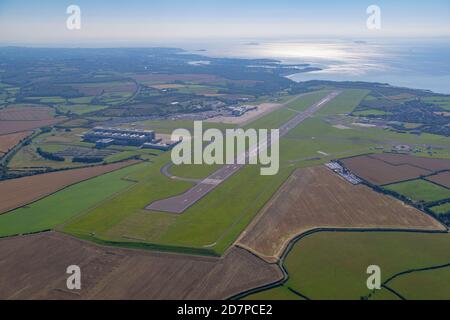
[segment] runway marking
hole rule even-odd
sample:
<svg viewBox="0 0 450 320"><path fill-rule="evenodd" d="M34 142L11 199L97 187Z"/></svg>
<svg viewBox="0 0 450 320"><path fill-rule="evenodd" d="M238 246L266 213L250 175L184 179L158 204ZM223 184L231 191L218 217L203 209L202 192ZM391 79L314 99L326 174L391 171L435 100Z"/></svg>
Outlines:
<svg viewBox="0 0 450 320"><path fill-rule="evenodd" d="M219 179L214 179L208 178L206 179L205 179L200 183L205 184L216 185L220 184L223 180Z"/></svg>

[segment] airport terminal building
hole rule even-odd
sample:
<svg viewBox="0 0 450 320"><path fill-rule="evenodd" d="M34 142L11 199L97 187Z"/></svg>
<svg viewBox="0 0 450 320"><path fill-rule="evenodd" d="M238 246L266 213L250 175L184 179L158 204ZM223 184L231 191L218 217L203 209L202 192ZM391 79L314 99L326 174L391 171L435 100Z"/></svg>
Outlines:
<svg viewBox="0 0 450 320"><path fill-rule="evenodd" d="M181 141L173 141L163 142L162 139L157 139L154 130L149 130L127 129L122 128L100 127L94 127L93 129L82 136L84 141L96 144L96 148L105 148L112 145L133 146L148 149L153 149L167 151Z"/></svg>
<svg viewBox="0 0 450 320"><path fill-rule="evenodd" d="M95 127L90 131L83 135L83 140L87 142L96 143L96 147L105 147L109 145L141 146L145 143L151 142L155 140L155 132L152 130L141 130L129 129L115 128L99 127Z"/></svg>

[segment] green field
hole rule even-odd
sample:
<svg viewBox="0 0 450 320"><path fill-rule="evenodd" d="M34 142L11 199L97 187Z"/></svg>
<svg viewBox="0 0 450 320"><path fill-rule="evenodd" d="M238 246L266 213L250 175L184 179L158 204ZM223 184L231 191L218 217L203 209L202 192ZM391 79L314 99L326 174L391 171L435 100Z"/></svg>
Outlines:
<svg viewBox="0 0 450 320"><path fill-rule="evenodd" d="M447 97L437 96L435 97L427 97L423 98L423 101L435 104L436 105L450 111L450 97Z"/></svg>
<svg viewBox="0 0 450 320"><path fill-rule="evenodd" d="M297 295L291 291L285 286L280 286L272 289L256 293L248 296L243 299L244 300L304 300L303 298Z"/></svg>
<svg viewBox="0 0 450 320"><path fill-rule="evenodd" d="M443 199L450 198L450 190L427 181L419 179L416 180L392 184L384 187L387 189L396 192L409 198L415 201L428 202L438 201Z"/></svg>
<svg viewBox="0 0 450 320"><path fill-rule="evenodd" d="M387 283L388 287L394 290L403 297L409 300L450 300L450 266L447 267L433 270L418 271L400 276Z"/></svg>
<svg viewBox="0 0 450 320"><path fill-rule="evenodd" d="M14 155L8 166L8 167L12 169L35 168L49 168L56 169L69 168L73 168L83 166L83 164L79 163L73 163L70 161L54 161L45 159L39 155L38 155L36 151L37 145L32 144L23 147ZM43 146L39 146L46 150L59 151L61 146L51 145L47 145Z"/></svg>
<svg viewBox="0 0 450 320"><path fill-rule="evenodd" d="M303 96L296 100L295 100L288 104L286 108L279 109L271 113L271 114L258 119L248 124L244 127L245 129L252 128L257 129L261 128L268 129L274 129L278 128L290 119L296 116L298 112L303 111L314 103L319 101L327 95L330 91L320 91L312 93Z"/></svg>
<svg viewBox="0 0 450 320"><path fill-rule="evenodd" d="M370 299L373 300L401 300L401 298L396 295L385 288L382 288L376 292L376 294L371 296Z"/></svg>
<svg viewBox="0 0 450 320"><path fill-rule="evenodd" d="M449 214L450 212L450 203L446 203L438 206L435 206L430 208L434 213L439 214Z"/></svg>
<svg viewBox="0 0 450 320"><path fill-rule="evenodd" d="M83 104L75 104L73 105L59 105L57 108L59 111L65 113L70 112L77 115L82 115L88 113L97 111L102 110L108 108L108 106L101 105Z"/></svg>
<svg viewBox="0 0 450 320"><path fill-rule="evenodd" d="M368 94L370 90L356 89L345 89L339 96L334 99L328 104L326 108L321 109L317 114L321 115L348 114L352 112Z"/></svg>
<svg viewBox="0 0 450 320"><path fill-rule="evenodd" d="M378 265L381 269L382 282L396 274L411 269L428 267L450 263L450 234L430 234L386 232L322 232L305 237L296 243L285 260L284 265L289 275L289 280L282 286L286 288L290 287L311 299L359 299L370 294L366 286L367 275L366 270L369 265ZM441 278L440 282L433 282L438 285L435 298L447 297L450 290L450 282L446 282ZM257 293L262 298L275 299L287 291L278 288L269 290L265 294ZM396 298L391 294L382 290L371 295L370 299L385 299ZM420 286L415 288L412 286L408 289L412 297L412 292L419 294ZM431 281L425 290L432 291L434 287ZM437 279L439 279L437 275L432 275Z"/></svg>
<svg viewBox="0 0 450 320"><path fill-rule="evenodd" d="M36 232L53 228L99 203L119 193L132 185L134 183L121 179L137 171L141 170L149 164L138 164L109 173L68 187L41 200L24 207L15 210L5 214L0 215L0 236L6 236L25 233Z"/></svg>
<svg viewBox="0 0 450 320"><path fill-rule="evenodd" d="M34 102L38 102L44 104L49 104L62 103L66 102L66 99L61 97L56 96L54 97L29 97L26 99L30 100Z"/></svg>

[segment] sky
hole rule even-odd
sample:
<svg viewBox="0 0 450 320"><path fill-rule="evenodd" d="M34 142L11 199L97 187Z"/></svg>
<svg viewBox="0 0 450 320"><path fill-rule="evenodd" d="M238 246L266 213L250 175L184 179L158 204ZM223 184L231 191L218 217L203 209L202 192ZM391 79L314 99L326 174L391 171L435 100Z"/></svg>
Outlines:
<svg viewBox="0 0 450 320"><path fill-rule="evenodd" d="M37 1L23 0L0 0L0 44L33 44L76 45L93 43L114 44L138 44L191 41L193 39L222 39L229 38L238 39L320 37L450 37L450 0L411 1L401 0L342 0L338 1L268 0L130 0L123 1L111 0L41 0ZM66 21L69 16L66 12L68 5L78 5L81 10L81 30L67 30ZM381 29L369 30L366 25L366 21L369 16L366 10L369 5L378 5L381 10Z"/></svg>

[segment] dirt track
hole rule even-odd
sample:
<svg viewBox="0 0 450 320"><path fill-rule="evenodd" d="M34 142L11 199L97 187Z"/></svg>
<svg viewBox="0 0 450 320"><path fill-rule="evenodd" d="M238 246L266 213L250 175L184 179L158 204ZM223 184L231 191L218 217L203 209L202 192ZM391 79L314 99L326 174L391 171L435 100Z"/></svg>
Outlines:
<svg viewBox="0 0 450 320"><path fill-rule="evenodd" d="M279 280L284 276L278 266L268 264L244 250L233 247L224 258L212 258L102 247L58 233L50 232L28 236L0 239L0 299L224 299L243 291ZM65 272L67 267L73 263L81 267L81 290L77 292L66 290L66 280L68 276Z"/></svg>
<svg viewBox="0 0 450 320"><path fill-rule="evenodd" d="M296 170L257 216L238 241L238 245L249 249L268 261L273 262L277 261L291 239L300 234L316 228L366 228L436 230L446 230L441 224L422 212L395 199L378 193L363 185L354 186L324 167L312 167Z"/></svg>

